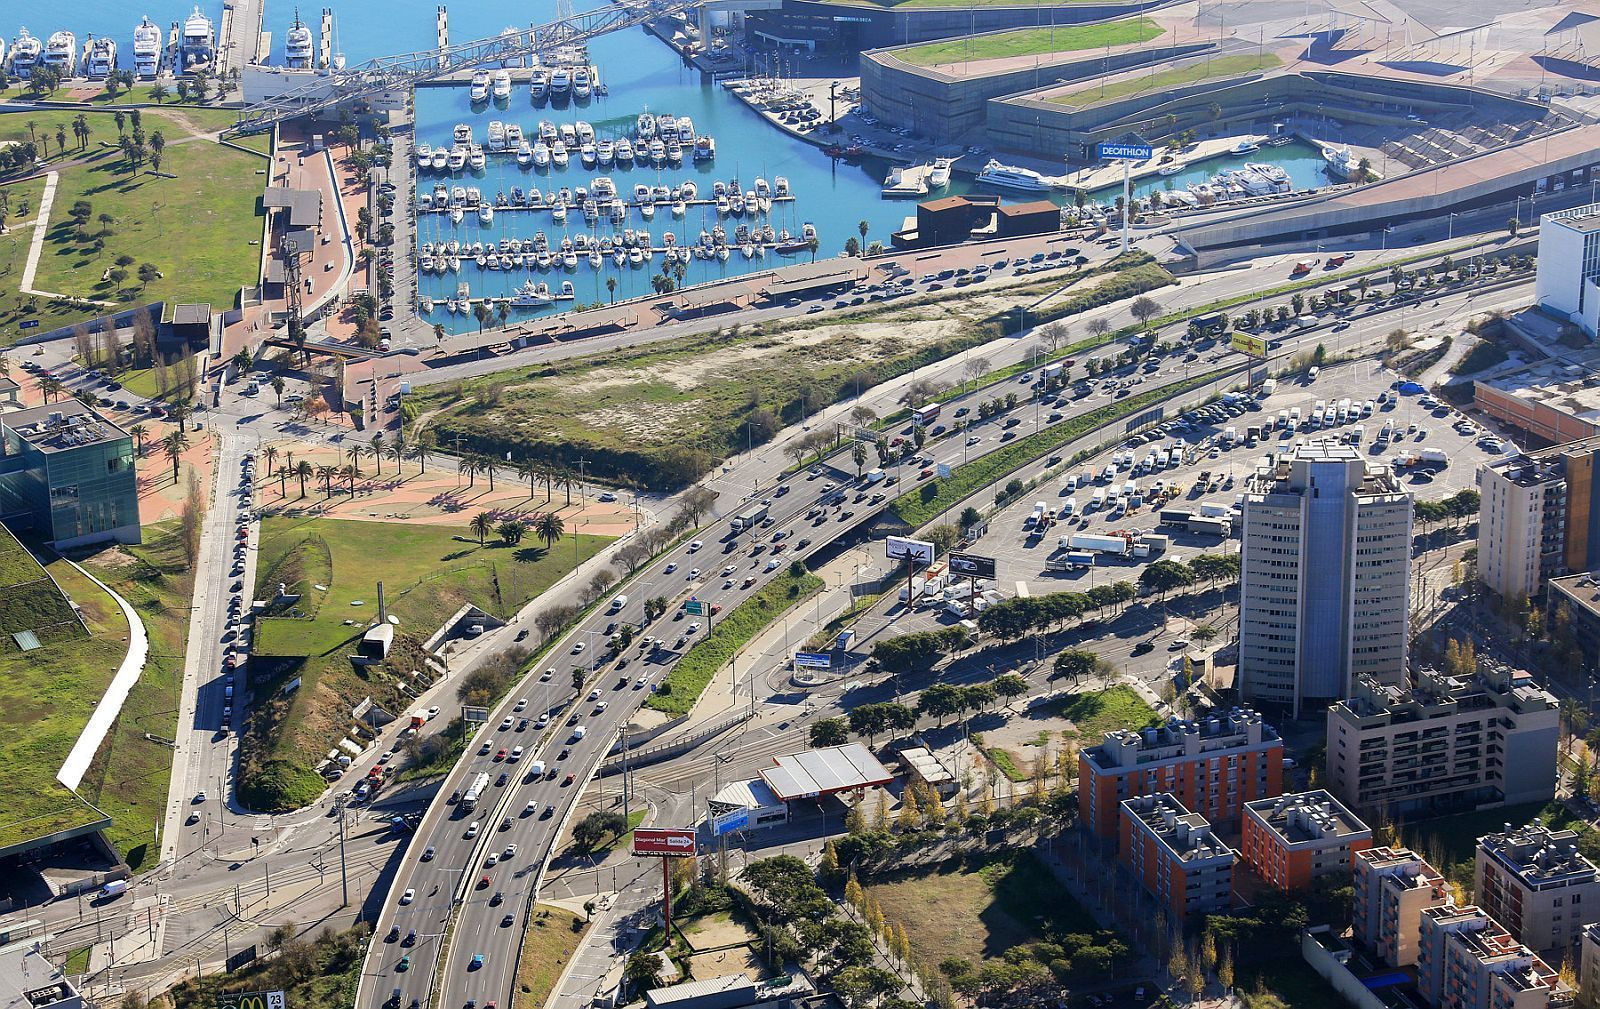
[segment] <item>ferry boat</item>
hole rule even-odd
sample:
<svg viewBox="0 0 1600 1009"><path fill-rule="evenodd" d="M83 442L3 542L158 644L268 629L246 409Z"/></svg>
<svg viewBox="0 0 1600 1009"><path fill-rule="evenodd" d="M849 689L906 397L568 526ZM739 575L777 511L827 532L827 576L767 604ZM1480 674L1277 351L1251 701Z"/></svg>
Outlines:
<svg viewBox="0 0 1600 1009"><path fill-rule="evenodd" d="M303 23L296 7L293 20L286 33L284 50L286 63L291 69L307 69L313 65L313 39L311 29Z"/></svg>
<svg viewBox="0 0 1600 1009"><path fill-rule="evenodd" d="M471 102L477 103L487 100L490 81L488 72L480 69L474 72L471 78L469 97Z"/></svg>
<svg viewBox="0 0 1600 1009"><path fill-rule="evenodd" d="M1359 167L1359 159L1348 145L1337 147L1330 145L1323 147L1322 153L1327 171L1338 179L1349 180L1355 176Z"/></svg>
<svg viewBox="0 0 1600 1009"><path fill-rule="evenodd" d="M591 96L593 89L593 80L589 68L579 68L573 73L572 86L574 97L585 100Z"/></svg>
<svg viewBox="0 0 1600 1009"><path fill-rule="evenodd" d="M1004 165L997 160L991 159L985 164L984 168L975 179L977 183L994 187L1033 192L1047 191L1052 187L1040 173L1027 169Z"/></svg>
<svg viewBox="0 0 1600 1009"><path fill-rule="evenodd" d="M183 24L180 45L180 62L182 72L191 73L203 70L209 70L215 57L215 38L213 22L196 5Z"/></svg>
<svg viewBox="0 0 1600 1009"><path fill-rule="evenodd" d="M90 39L84 70L85 76L92 79L104 79L117 70L117 44L108 37Z"/></svg>
<svg viewBox="0 0 1600 1009"><path fill-rule="evenodd" d="M549 74L542 68L535 68L532 73L531 82L531 100L535 103L541 102L547 99L549 91Z"/></svg>
<svg viewBox="0 0 1600 1009"><path fill-rule="evenodd" d="M492 96L498 100L505 100L509 98L512 86L510 72L505 69L500 69L494 72L492 80Z"/></svg>
<svg viewBox="0 0 1600 1009"><path fill-rule="evenodd" d="M549 93L552 98L563 99L569 97L571 90L571 75L569 70L563 67L558 67L552 71L549 83Z"/></svg>
<svg viewBox="0 0 1600 1009"><path fill-rule="evenodd" d="M949 184L951 177L951 168L955 159L947 158L936 158L929 172L927 181L929 188L944 188Z"/></svg>
<svg viewBox="0 0 1600 1009"><path fill-rule="evenodd" d="M76 39L74 34L67 30L60 30L51 35L45 47L43 61L45 65L59 69L65 77L72 77L76 66Z"/></svg>
<svg viewBox="0 0 1600 1009"><path fill-rule="evenodd" d="M1259 144L1248 139L1244 139L1237 142L1233 147L1229 149L1228 153L1234 155L1242 155L1257 152L1260 148Z"/></svg>
<svg viewBox="0 0 1600 1009"><path fill-rule="evenodd" d="M42 43L28 33L27 29L23 26L11 47L12 72L17 76L25 79L31 76L33 69L39 65L43 50Z"/></svg>

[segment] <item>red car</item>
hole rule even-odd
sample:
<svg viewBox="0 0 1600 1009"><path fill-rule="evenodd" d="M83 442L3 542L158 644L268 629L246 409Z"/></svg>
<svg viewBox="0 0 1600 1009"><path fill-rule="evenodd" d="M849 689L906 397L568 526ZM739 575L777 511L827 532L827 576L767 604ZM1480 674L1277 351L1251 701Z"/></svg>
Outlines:
<svg viewBox="0 0 1600 1009"><path fill-rule="evenodd" d="M477 889L486 889L491 885L492 879L491 875L487 874L481 877L477 885Z"/></svg>
<svg viewBox="0 0 1600 1009"><path fill-rule="evenodd" d="M720 604L712 604L709 611L710 615L714 616L720 613L722 608Z"/></svg>
<svg viewBox="0 0 1600 1009"><path fill-rule="evenodd" d="M934 471L931 467L922 469L919 474L919 479L923 479L927 478L933 474Z"/></svg>
<svg viewBox="0 0 1600 1009"><path fill-rule="evenodd" d="M496 762L504 760L507 756L507 750L502 748L498 750L493 759Z"/></svg>
<svg viewBox="0 0 1600 1009"><path fill-rule="evenodd" d="M572 785L575 780L575 775L569 772L562 781L563 787Z"/></svg>

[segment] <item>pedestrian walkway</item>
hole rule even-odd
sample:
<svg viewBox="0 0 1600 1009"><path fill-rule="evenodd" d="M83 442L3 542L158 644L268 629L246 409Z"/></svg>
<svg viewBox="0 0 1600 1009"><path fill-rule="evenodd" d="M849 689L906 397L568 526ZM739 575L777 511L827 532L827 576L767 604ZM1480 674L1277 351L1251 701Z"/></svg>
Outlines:
<svg viewBox="0 0 1600 1009"><path fill-rule="evenodd" d="M48 231L50 215L60 174L53 170L45 174L45 187L41 196L33 235L19 288L21 294L52 298L64 298L70 296L35 288L34 284L38 265ZM97 306L106 307L116 307L113 302L78 299Z"/></svg>
<svg viewBox="0 0 1600 1009"><path fill-rule="evenodd" d="M68 560L72 567L112 597L116 603L129 627L128 648L111 682L57 774L57 780L75 792L102 742L116 720L133 686L138 682L149 651L149 640L142 621L130 603L104 583L75 562Z"/></svg>

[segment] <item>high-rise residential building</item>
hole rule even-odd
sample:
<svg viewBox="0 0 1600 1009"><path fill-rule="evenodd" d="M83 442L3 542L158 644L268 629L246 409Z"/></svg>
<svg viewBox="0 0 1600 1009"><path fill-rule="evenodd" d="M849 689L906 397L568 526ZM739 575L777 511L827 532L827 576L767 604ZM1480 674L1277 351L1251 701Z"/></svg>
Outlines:
<svg viewBox="0 0 1600 1009"><path fill-rule="evenodd" d="M1526 671L1508 669L1481 659L1475 675L1454 678L1430 669L1421 670L1413 687L1407 688L1361 679L1350 697L1327 708L1326 767L1328 788L1354 810L1410 814L1499 803L1510 804L1548 800L1554 796L1559 713L1556 698L1536 685Z"/></svg>
<svg viewBox="0 0 1600 1009"><path fill-rule="evenodd" d="M1187 809L1215 824L1232 824L1239 819L1243 803L1282 794L1283 741L1255 710L1235 708L1196 720L1171 719L1164 725L1140 730L1124 729L1106 733L1101 744L1083 749L1079 756L1079 800L1081 821L1100 838L1117 837L1119 829L1119 804L1130 797L1169 792Z"/></svg>
<svg viewBox="0 0 1600 1009"><path fill-rule="evenodd" d="M1600 229L1600 204L1591 204L1542 215L1540 221L1539 255L1537 260L1536 303L1545 310L1578 325L1592 340L1600 330Z"/></svg>
<svg viewBox="0 0 1600 1009"><path fill-rule="evenodd" d="M1188 811L1175 796L1165 792L1133 797L1120 803L1119 856L1123 864L1178 921L1193 913L1225 910L1231 905L1232 875L1236 855L1214 832L1204 816Z"/></svg>
<svg viewBox="0 0 1600 1009"><path fill-rule="evenodd" d="M1509 599L1536 596L1550 579L1572 572L1588 572L1600 567L1600 438L1591 437L1499 459L1479 466L1476 482L1480 493L1478 575L1484 586Z"/></svg>
<svg viewBox="0 0 1600 1009"><path fill-rule="evenodd" d="M1446 906L1451 900L1450 891L1441 873L1412 851L1384 846L1359 851L1354 856L1352 926L1354 936L1387 964L1397 967L1413 965L1417 959L1421 915L1425 909Z"/></svg>
<svg viewBox="0 0 1600 1009"><path fill-rule="evenodd" d="M1579 939L1579 985L1577 1002L1584 1009L1600 1009L1600 922L1592 922L1582 927Z"/></svg>
<svg viewBox="0 0 1600 1009"><path fill-rule="evenodd" d="M1373 846L1373 831L1324 789L1251 801L1244 806L1240 855L1262 879L1279 890L1306 888L1319 876L1351 873L1355 854Z"/></svg>
<svg viewBox="0 0 1600 1009"><path fill-rule="evenodd" d="M66 399L57 403L0 415L0 519L13 529L25 529L63 549L107 541L138 543L141 537L135 455L131 435L84 404Z"/></svg>
<svg viewBox="0 0 1600 1009"><path fill-rule="evenodd" d="M1572 1005L1573 992L1559 981L1556 971L1525 945L1516 941L1503 926L1476 906L1458 907L1448 905L1422 911L1417 962L1418 992L1426 1002L1441 1009L1545 1009Z"/></svg>
<svg viewBox="0 0 1600 1009"><path fill-rule="evenodd" d="M1348 697L1356 679L1366 676L1385 683L1399 683L1407 665L1409 580L1413 501L1388 468L1369 464L1353 447L1314 441L1247 481L1243 504L1238 681L1242 697L1255 704L1273 704L1301 712Z"/></svg>
<svg viewBox="0 0 1600 1009"><path fill-rule="evenodd" d="M1571 829L1553 830L1541 823L1513 829L1508 823L1504 831L1480 837L1475 858L1474 892L1479 906L1504 925L1522 944L1558 959L1569 950L1586 922L1600 918L1600 870L1577 851L1577 833Z"/></svg>

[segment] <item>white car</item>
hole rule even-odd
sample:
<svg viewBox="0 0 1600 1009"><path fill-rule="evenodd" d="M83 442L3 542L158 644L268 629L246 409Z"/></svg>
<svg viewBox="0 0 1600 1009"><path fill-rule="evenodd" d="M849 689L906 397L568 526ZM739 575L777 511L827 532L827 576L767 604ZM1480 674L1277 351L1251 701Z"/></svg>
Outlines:
<svg viewBox="0 0 1600 1009"><path fill-rule="evenodd" d="M500 731L507 731L511 729L513 724L513 720L511 716L506 716L501 723L499 727Z"/></svg>
<svg viewBox="0 0 1600 1009"><path fill-rule="evenodd" d="M407 888L403 893L399 900L399 904L403 906L411 904L415 898L415 892L414 888Z"/></svg>
<svg viewBox="0 0 1600 1009"><path fill-rule="evenodd" d="M687 627L687 633L692 634L696 633L701 629L701 624L697 621L690 623Z"/></svg>
<svg viewBox="0 0 1600 1009"><path fill-rule="evenodd" d="M688 547L688 551L691 553L697 552L704 546L703 541L697 539L691 542Z"/></svg>
<svg viewBox="0 0 1600 1009"><path fill-rule="evenodd" d="M730 576L736 572L736 565L728 564L722 571L722 575L725 577Z"/></svg>
<svg viewBox="0 0 1600 1009"><path fill-rule="evenodd" d="M543 682L551 680L555 673L555 668L549 668L541 674L540 681Z"/></svg>
<svg viewBox="0 0 1600 1009"><path fill-rule="evenodd" d="M426 716L430 721L437 717L441 709L437 706L433 706L427 709Z"/></svg>
<svg viewBox="0 0 1600 1009"><path fill-rule="evenodd" d="M476 837L480 828L480 821L472 821L467 828L465 834L465 839L471 839Z"/></svg>
<svg viewBox="0 0 1600 1009"><path fill-rule="evenodd" d="M491 852L487 857L485 861L485 868L491 868L498 864L499 860L499 853Z"/></svg>
<svg viewBox="0 0 1600 1009"><path fill-rule="evenodd" d="M509 756L509 762L515 762L519 761L524 751L524 746L518 745L513 748Z"/></svg>
<svg viewBox="0 0 1600 1009"><path fill-rule="evenodd" d="M529 702L527 698L521 698L514 707L514 712L521 712L526 709Z"/></svg>
<svg viewBox="0 0 1600 1009"><path fill-rule="evenodd" d="M595 705L594 714L599 714L604 712L608 706L609 701L601 700Z"/></svg>
<svg viewBox="0 0 1600 1009"><path fill-rule="evenodd" d="M600 688L594 688L588 696L588 700L593 701L599 698L601 693Z"/></svg>
<svg viewBox="0 0 1600 1009"><path fill-rule="evenodd" d="M508 861L514 858L518 850L518 845L515 843L510 843L504 850L501 855L501 861Z"/></svg>
<svg viewBox="0 0 1600 1009"><path fill-rule="evenodd" d="M689 572L687 577L690 581L696 579L700 576L701 572L699 568L692 568Z"/></svg>
<svg viewBox="0 0 1600 1009"><path fill-rule="evenodd" d="M571 651L571 654L579 654L585 650L586 646L585 642L580 641L575 643Z"/></svg>

